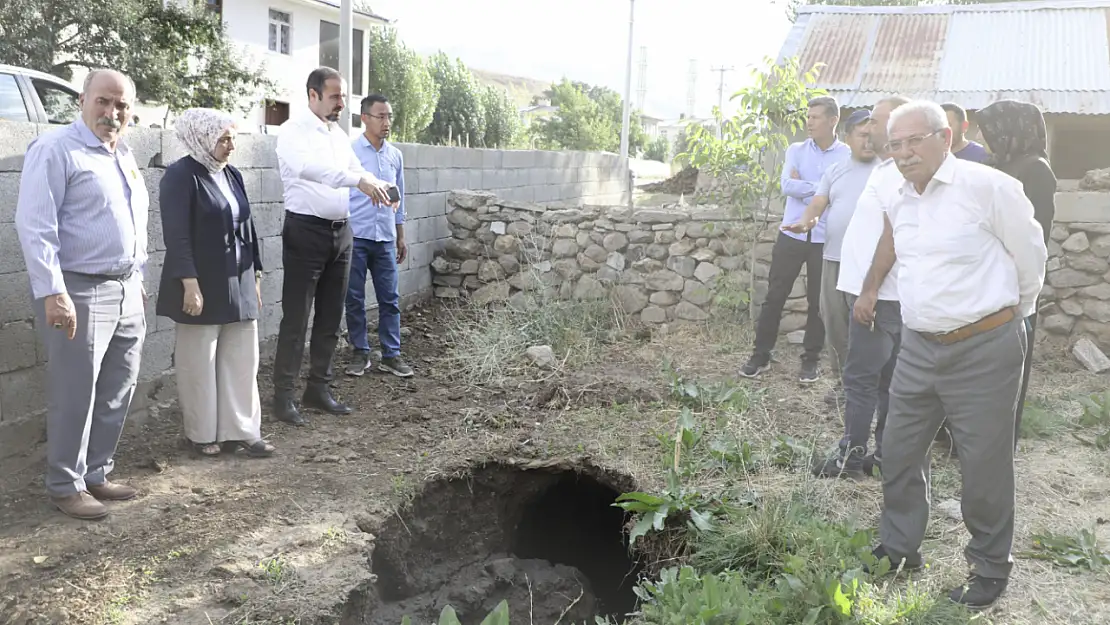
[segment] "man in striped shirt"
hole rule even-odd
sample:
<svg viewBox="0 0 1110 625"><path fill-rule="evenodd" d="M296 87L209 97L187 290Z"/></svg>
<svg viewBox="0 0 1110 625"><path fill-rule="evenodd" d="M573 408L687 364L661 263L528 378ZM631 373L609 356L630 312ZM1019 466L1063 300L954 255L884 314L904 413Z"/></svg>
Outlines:
<svg viewBox="0 0 1110 625"><path fill-rule="evenodd" d="M133 154L122 139L135 97L135 86L125 75L109 70L95 70L87 76L80 99L81 117L72 124L43 134L31 143L25 157L15 219L32 289L36 322L48 354L47 474L45 484L52 501L64 514L81 519L95 519L109 514L103 501L128 500L138 493L133 487L108 481L114 455L136 385L146 328L142 269L146 260L149 195Z"/></svg>

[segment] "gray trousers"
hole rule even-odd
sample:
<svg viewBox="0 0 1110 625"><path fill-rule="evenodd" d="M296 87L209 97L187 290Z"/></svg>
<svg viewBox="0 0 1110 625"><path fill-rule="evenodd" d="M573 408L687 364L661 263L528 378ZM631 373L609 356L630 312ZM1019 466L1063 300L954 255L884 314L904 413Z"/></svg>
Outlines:
<svg viewBox="0 0 1110 625"><path fill-rule="evenodd" d="M843 382L845 394L845 432L840 444L842 455L847 461L858 464L867 453L873 419L877 416L875 431L875 455L882 458L882 438L889 407L889 390L901 343L902 323L899 302L881 300L876 302L873 328L850 319L847 354L843 372ZM858 296L844 293L849 308L854 306Z"/></svg>
<svg viewBox="0 0 1110 625"><path fill-rule="evenodd" d="M1014 449L1015 407L1021 383L1026 346L1026 333L1022 318L1015 318L1003 326L951 345L942 345L904 328L901 349L890 389L890 408L883 440L883 482L884 508L880 525L880 539L890 554L900 557L917 553L924 537L929 516L929 447L946 416L960 460L962 479L961 506L965 525L972 536L964 552L974 574L1003 580L1011 574L1015 508Z"/></svg>
<svg viewBox="0 0 1110 625"><path fill-rule="evenodd" d="M840 380L847 356L848 349L849 325L851 318L851 308L848 303L844 292L837 290L840 262L836 261L824 260L821 278L820 293L820 315L825 328L830 367L835 379Z"/></svg>
<svg viewBox="0 0 1110 625"><path fill-rule="evenodd" d="M71 341L63 330L50 328L45 320L45 302L41 299L34 302L37 324L47 352L48 394L46 488L50 495L63 496L86 490L86 484L101 485L113 468L113 459L136 385L146 328L141 278L136 274L122 281L65 272L63 277L77 314L76 336Z"/></svg>

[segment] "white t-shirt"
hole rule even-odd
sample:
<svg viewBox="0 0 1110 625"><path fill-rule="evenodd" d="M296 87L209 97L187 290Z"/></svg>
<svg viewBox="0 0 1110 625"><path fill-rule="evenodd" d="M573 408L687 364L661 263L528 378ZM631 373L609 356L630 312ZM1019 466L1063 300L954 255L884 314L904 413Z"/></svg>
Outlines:
<svg viewBox="0 0 1110 625"><path fill-rule="evenodd" d="M949 155L920 195L908 181L898 188L898 200L884 207L892 225L899 267L897 277L904 326L917 332L945 333L978 321L1009 306L1017 306L1023 318L1035 312L1037 298L1045 278L1047 254L1041 227L1034 218L1034 208L1025 195L1021 182L991 167Z"/></svg>
<svg viewBox="0 0 1110 625"><path fill-rule="evenodd" d="M899 190L905 180L892 159L886 159L873 170L859 199L842 241L841 260L837 289L857 296L861 293L864 280L872 264L876 248L884 227L884 212L899 196ZM897 260L879 288L878 299L886 301L898 301L897 281L898 265Z"/></svg>

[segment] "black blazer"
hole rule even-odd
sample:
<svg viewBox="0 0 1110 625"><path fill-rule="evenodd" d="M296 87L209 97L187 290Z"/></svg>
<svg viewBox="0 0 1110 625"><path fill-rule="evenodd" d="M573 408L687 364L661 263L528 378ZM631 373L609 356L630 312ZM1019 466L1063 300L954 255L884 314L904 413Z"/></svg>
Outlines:
<svg viewBox="0 0 1110 625"><path fill-rule="evenodd" d="M156 308L157 314L183 324L218 325L259 318L255 273L262 270L259 245L242 176L239 171L230 165L226 167L232 190L239 204L239 227L234 230L229 204L205 167L187 155L168 167L160 183L160 210L166 251ZM182 311L184 294L182 278L197 278L203 299L203 310L199 316L189 316ZM242 251L237 264L236 249L240 241Z"/></svg>

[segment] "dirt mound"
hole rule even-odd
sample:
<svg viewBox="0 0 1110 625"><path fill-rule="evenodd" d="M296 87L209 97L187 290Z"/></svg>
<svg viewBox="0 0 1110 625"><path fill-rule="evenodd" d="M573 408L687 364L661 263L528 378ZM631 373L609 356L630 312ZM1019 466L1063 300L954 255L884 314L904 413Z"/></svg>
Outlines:
<svg viewBox="0 0 1110 625"><path fill-rule="evenodd" d="M504 599L509 603L511 623L553 624L557 622L578 623L590 622L598 612L597 601L585 576L578 569L541 560L525 560L499 554L459 569L437 590L384 606L375 611L367 622L371 625L397 625L407 615L416 623L435 623L444 607L452 606L463 625L476 625Z"/></svg>
<svg viewBox="0 0 1110 625"><path fill-rule="evenodd" d="M676 195L683 194L695 194L699 170L692 167L686 167L673 176L663 181L655 183L647 184L642 187L644 191L654 193L663 193Z"/></svg>

